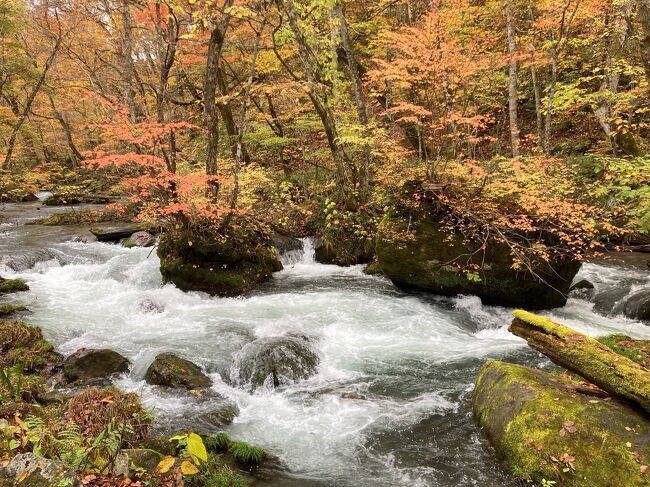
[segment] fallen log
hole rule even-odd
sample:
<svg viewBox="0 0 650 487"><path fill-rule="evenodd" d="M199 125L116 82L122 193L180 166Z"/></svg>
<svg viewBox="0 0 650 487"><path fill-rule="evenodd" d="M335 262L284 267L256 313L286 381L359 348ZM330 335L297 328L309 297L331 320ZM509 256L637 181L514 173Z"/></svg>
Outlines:
<svg viewBox="0 0 650 487"><path fill-rule="evenodd" d="M642 407L645 411L650 412L650 371L644 367L623 356L618 354L598 341L572 329L535 314L517 309L514 313L515 318L509 328L510 332L525 339L531 347L544 354L559 366L572 370L594 384L614 395L633 401Z"/></svg>

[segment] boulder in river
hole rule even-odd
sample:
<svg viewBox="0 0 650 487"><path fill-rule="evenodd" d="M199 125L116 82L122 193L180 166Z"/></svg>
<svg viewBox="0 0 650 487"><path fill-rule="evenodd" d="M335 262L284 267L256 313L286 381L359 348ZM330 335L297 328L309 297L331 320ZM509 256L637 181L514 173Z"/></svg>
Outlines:
<svg viewBox="0 0 650 487"><path fill-rule="evenodd" d="M64 364L64 374L67 380L71 381L75 381L79 380L84 381L97 378L105 378L118 373L124 373L129 371L129 361L124 357L115 351L108 349L89 349L81 348L65 359Z"/></svg>
<svg viewBox="0 0 650 487"><path fill-rule="evenodd" d="M597 388L586 387L566 377L499 361L489 361L483 366L477 380L472 401L474 414L493 445L506 460L517 477L524 481L540 485L543 480L559 481L558 485L581 487L606 486L641 486L650 483L650 473L645 466L650 465L650 423L643 413L627 404L603 395Z"/></svg>
<svg viewBox="0 0 650 487"><path fill-rule="evenodd" d="M375 255L374 242L364 238L351 241L330 241L320 237L315 243L315 260L320 263L346 266L369 263L373 260Z"/></svg>
<svg viewBox="0 0 650 487"><path fill-rule="evenodd" d="M650 321L650 288L647 288L636 291L625 299L623 311L625 315L631 318L643 321Z"/></svg>
<svg viewBox="0 0 650 487"><path fill-rule="evenodd" d="M284 337L270 337L260 338L247 344L234 355L230 373L231 382L239 386L243 386L253 390L262 386L276 387L308 378L316 374L319 361L319 357L310 346L307 340L299 337L286 336Z"/></svg>
<svg viewBox="0 0 650 487"><path fill-rule="evenodd" d="M195 225L188 229L183 226L168 228L161 236L158 248L161 273L165 282L171 282L184 291L200 291L219 296L235 296L240 295L252 289L262 282L271 278L274 271L280 271L282 267L272 240L266 231L257 223L244 221L222 228L213 222L206 222L202 225Z"/></svg>
<svg viewBox="0 0 650 487"><path fill-rule="evenodd" d="M504 243L494 242L488 243L484 253L481 249L486 242L469 240L459 233L451 233L438 222L441 215L410 216L397 214L388 214L379 226L376 243L377 258L382 271L396 285L402 288L426 291L446 296L455 296L459 294L469 294L479 296L484 304L533 309L544 309L561 307L566 304L566 297L573 279L580 267L580 262L569 259L562 260L558 259L551 263L535 263L536 276L524 269L514 270L510 247ZM478 268L476 278L471 279L460 269L472 264ZM545 282L536 277L541 276Z"/></svg>
<svg viewBox="0 0 650 487"><path fill-rule="evenodd" d="M38 456L32 453L23 453L15 456L3 467L0 467L0 486L18 485L22 487L38 487L51 486L82 487L82 484L73 469L62 462L53 460Z"/></svg>
<svg viewBox="0 0 650 487"><path fill-rule="evenodd" d="M142 224L130 223L122 226L100 227L94 227L90 229L90 232L97 237L98 241L103 242L118 242L123 239L127 238L136 233L145 230Z"/></svg>
<svg viewBox="0 0 650 487"><path fill-rule="evenodd" d="M21 272L30 269L40 262L50 261L54 259L58 260L59 256L50 250L46 249L37 249L35 250L30 250L20 254L7 256L0 258L0 265L4 266L17 272Z"/></svg>
<svg viewBox="0 0 650 487"><path fill-rule="evenodd" d="M29 290L29 286L21 279L5 279L0 276L0 294L5 294L18 292L25 291Z"/></svg>
<svg viewBox="0 0 650 487"><path fill-rule="evenodd" d="M208 376L204 374L200 367L190 361L169 352L164 352L157 355L153 362L146 371L145 378L146 382L153 385L157 385L175 388L184 388L191 390L209 387L213 384Z"/></svg>
<svg viewBox="0 0 650 487"><path fill-rule="evenodd" d="M147 231L139 231L132 234L128 239L124 241L123 245L128 248L137 247L149 247L155 245L155 237Z"/></svg>
<svg viewBox="0 0 650 487"><path fill-rule="evenodd" d="M288 252L299 251L303 251L303 244L299 239L281 234L277 232L272 232L272 238L273 242L279 254L282 255Z"/></svg>

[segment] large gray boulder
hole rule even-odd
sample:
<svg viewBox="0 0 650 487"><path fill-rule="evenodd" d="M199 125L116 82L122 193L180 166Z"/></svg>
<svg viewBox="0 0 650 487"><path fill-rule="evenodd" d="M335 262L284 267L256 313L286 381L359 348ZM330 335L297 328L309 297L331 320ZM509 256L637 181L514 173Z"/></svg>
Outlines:
<svg viewBox="0 0 650 487"><path fill-rule="evenodd" d="M78 350L64 360L64 374L67 380L71 381L75 381L79 380L84 381L97 378L106 378L114 374L129 372L129 361L125 357L114 351L109 349L87 349L83 348Z"/></svg>
<svg viewBox="0 0 650 487"><path fill-rule="evenodd" d="M13 457L8 464L0 469L0 486L43 487L54 487L58 486L75 487L82 487L82 484L74 471L63 462L52 460L37 456L32 453L23 453Z"/></svg>
<svg viewBox="0 0 650 487"><path fill-rule="evenodd" d="M639 290L632 294L625 300L624 307L624 314L631 318L644 321L650 321L650 288Z"/></svg>
<svg viewBox="0 0 650 487"><path fill-rule="evenodd" d="M276 387L308 378L316 374L319 361L319 357L310 346L307 340L300 337L285 336L287 337L269 337L261 338L247 344L238 352L234 355L230 373L230 380L236 385L246 387L253 390L262 386Z"/></svg>
<svg viewBox="0 0 650 487"><path fill-rule="evenodd" d="M212 383L211 379L203 373L200 367L190 361L169 352L165 352L157 355L152 364L150 365L145 374L145 381L149 384L175 388L183 388L191 390L210 387Z"/></svg>

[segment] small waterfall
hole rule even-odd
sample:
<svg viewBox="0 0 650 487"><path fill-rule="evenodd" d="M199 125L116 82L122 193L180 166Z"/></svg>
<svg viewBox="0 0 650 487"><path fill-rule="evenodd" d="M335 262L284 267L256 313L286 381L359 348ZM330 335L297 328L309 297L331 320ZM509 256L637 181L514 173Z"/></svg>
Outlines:
<svg viewBox="0 0 650 487"><path fill-rule="evenodd" d="M298 264L309 265L315 263L315 237L305 237L299 239L302 245L302 249L290 250L285 252L280 255L280 259L284 267L291 267Z"/></svg>

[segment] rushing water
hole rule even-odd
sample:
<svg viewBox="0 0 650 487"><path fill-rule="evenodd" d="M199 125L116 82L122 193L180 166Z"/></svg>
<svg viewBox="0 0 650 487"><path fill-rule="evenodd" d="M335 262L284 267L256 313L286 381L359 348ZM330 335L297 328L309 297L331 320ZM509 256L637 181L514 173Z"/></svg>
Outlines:
<svg viewBox="0 0 650 487"><path fill-rule="evenodd" d="M493 357L545 368L548 362L507 331L511 310L484 306L473 296L445 299L399 291L385 278L363 275L361 266L345 268L314 263L309 239L305 241L305 251L285 256L285 269L256 291L241 298L215 298L199 293L183 293L171 285L162 285L155 252L142 248L127 249L117 245L68 241L77 229L59 230L24 226L16 215L0 228L0 254L17 254L42 246L50 249L55 257L18 272L6 267L0 271L26 278L31 290L16 296L34 312L29 321L42 327L64 355L82 347L110 347L126 355L134 364L129 375L118 380L121 387L139 392L164 427L200 423L211 402L169 393L143 383L144 372L157 353L171 350L203 366L214 380L214 389L237 404L240 412L233 424L223 428L234 437L260 445L279 457L284 471L260 483L281 486L495 486L508 485L512 482L472 419L469 401L475 377L483 361ZM277 391L259 390L252 394L225 384L233 353L255 338L297 333L311 337L321 359L317 376ZM649 327L619 316L609 317L596 311L590 297L571 298L567 306L547 314L591 335L621 331L634 336L650 336ZM615 308L617 298L611 289L623 287L625 294L650 283L649 275L635 262L585 264L578 278L587 277L597 286L592 294L610 296L609 309ZM15 206L6 208L4 213L18 212Z"/></svg>

